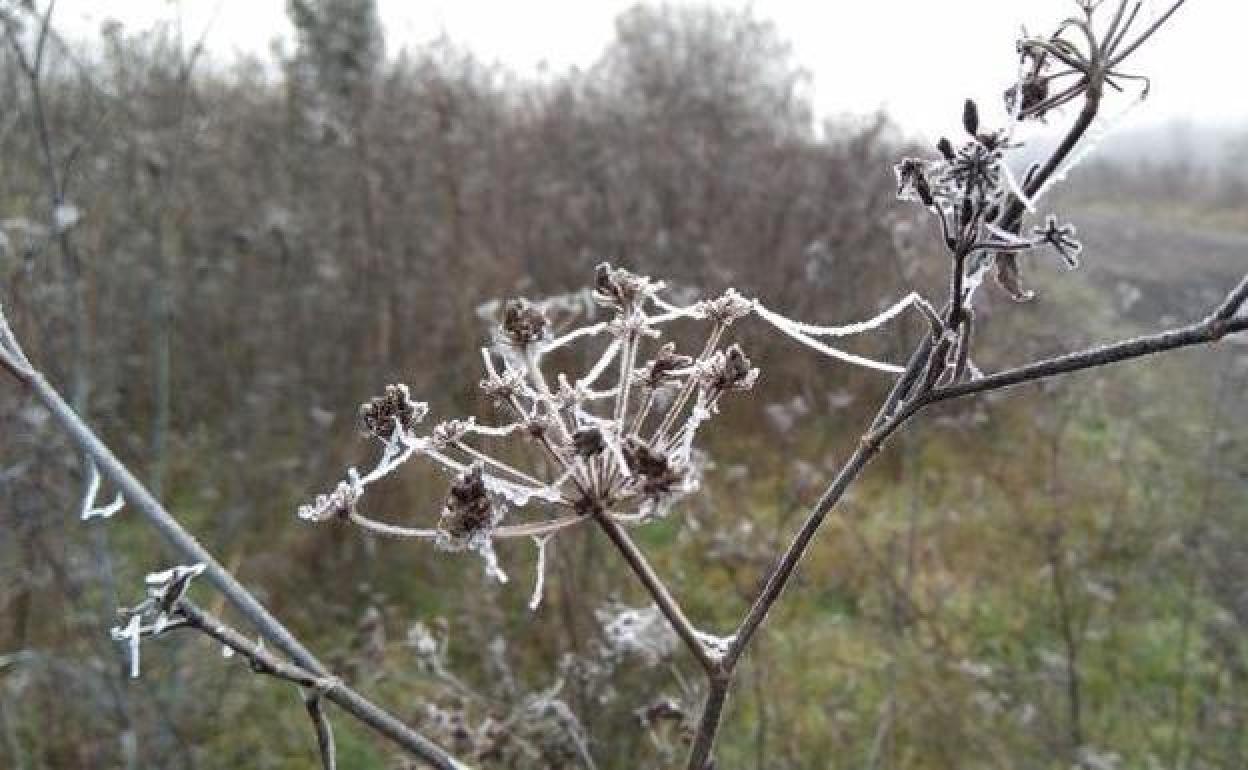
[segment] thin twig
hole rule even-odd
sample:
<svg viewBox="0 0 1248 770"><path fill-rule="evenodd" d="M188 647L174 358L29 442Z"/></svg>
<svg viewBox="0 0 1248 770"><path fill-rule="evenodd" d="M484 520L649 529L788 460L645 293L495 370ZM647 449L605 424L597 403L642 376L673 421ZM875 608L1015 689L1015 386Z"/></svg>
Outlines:
<svg viewBox="0 0 1248 770"><path fill-rule="evenodd" d="M328 718L321 706L321 697L317 694L309 692L305 697L305 706L314 725L323 770L337 770L336 751L332 728Z"/></svg>
<svg viewBox="0 0 1248 770"><path fill-rule="evenodd" d="M204 577L269 641L309 673L321 678L329 676L327 668L309 651L181 525L96 435L36 369L21 369L12 372L44 405L82 452L93 458L101 472L148 521L186 562L205 564ZM441 770L455 770L462 766L444 750L369 700L351 690L336 691L332 700L367 725L411 753Z"/></svg>

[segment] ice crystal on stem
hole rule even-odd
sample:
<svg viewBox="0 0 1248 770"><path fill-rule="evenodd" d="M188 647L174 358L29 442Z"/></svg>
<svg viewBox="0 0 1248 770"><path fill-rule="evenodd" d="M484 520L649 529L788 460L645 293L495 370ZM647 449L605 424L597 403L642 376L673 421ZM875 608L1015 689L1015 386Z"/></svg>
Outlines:
<svg viewBox="0 0 1248 770"><path fill-rule="evenodd" d="M177 604L185 596L192 580L204 572L205 564L195 564L176 567L147 575L145 579L147 597L142 603L121 613L126 619L125 623L111 629L111 636L114 640L125 644L129 661L129 673L132 679L140 675L140 649L142 639L158 635L185 622L176 613Z"/></svg>

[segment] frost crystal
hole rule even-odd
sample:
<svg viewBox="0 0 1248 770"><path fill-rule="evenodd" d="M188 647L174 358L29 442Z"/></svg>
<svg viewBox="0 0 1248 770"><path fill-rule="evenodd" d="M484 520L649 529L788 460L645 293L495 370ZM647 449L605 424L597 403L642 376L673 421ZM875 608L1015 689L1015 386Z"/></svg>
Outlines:
<svg viewBox="0 0 1248 770"><path fill-rule="evenodd" d="M177 603L184 597L192 580L205 570L204 563L185 566L176 566L170 569L149 574L145 579L147 598L137 606L126 611L127 621L124 625L114 627L110 632L111 638L126 645L131 679L140 675L140 648L143 637L156 636L184 621L171 613L175 612Z"/></svg>

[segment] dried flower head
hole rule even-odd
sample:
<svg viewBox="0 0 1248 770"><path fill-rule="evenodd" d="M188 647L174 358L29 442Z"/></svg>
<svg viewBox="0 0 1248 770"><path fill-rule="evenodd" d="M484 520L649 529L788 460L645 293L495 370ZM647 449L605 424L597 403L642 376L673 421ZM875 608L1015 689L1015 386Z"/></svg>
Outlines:
<svg viewBox="0 0 1248 770"><path fill-rule="evenodd" d="M841 353L812 338L821 334L844 336L873 330L914 302L911 297L871 320L839 328L815 327L788 319L730 288L717 298L680 306L658 295L663 285L648 278L603 265L595 273L594 292L599 302L617 309L613 319L581 326L554 337L541 306L522 299L505 302L498 334L504 350L481 350L485 373L481 386L510 421L503 424L480 424L472 417L442 420L425 435L413 435L412 426L426 416L426 405L412 402L405 387L395 385L361 410L367 428L387 441L375 467L362 476L354 472L332 492L299 509L299 516L312 522L347 518L353 525L388 536L430 540L446 551L476 551L486 560L487 572L505 581L492 546L497 538L534 538L539 547L562 529L602 517L638 525L666 513L675 502L698 488L701 456L695 445L700 428L717 414L717 401L725 392L750 390L759 372L737 344L722 347L726 328L751 314L818 350L858 364L892 371L897 367ZM456 474L438 522L414 528L374 520L357 510L365 489L418 455ZM678 353L675 343L656 344L661 325L679 319L707 322L706 339L697 358ZM547 370L552 353L575 342L610 336L579 375ZM495 453L482 440L527 440L537 461L524 465L524 452ZM529 514L535 509L564 508L564 516L532 518L502 526L504 505ZM402 442L391 440L396 429L403 430ZM559 354L561 363L575 358Z"/></svg>
<svg viewBox="0 0 1248 770"><path fill-rule="evenodd" d="M623 444L622 451L626 464L636 480L636 488L645 498L658 498L672 494L686 483L689 469L673 462L667 454L653 448L641 439L631 437Z"/></svg>
<svg viewBox="0 0 1248 770"><path fill-rule="evenodd" d="M387 441L392 438L396 429L404 433L411 433L417 424L427 416L429 409L426 403L412 401L407 384L388 384L382 396L376 397L361 405L359 412L361 425L365 432Z"/></svg>
<svg viewBox="0 0 1248 770"><path fill-rule="evenodd" d="M601 453L606 449L606 442L602 432L598 427L581 427L572 434L572 443L576 454L581 457L586 458L592 457Z"/></svg>
<svg viewBox="0 0 1248 770"><path fill-rule="evenodd" d="M753 366L751 361L738 344L734 344L725 351L717 353L708 359L699 373L701 384L710 392L712 399L725 391L743 391L751 389L759 376L759 370Z"/></svg>
<svg viewBox="0 0 1248 770"><path fill-rule="evenodd" d="M523 376L518 372L506 367L501 374L491 374L480 381L479 386L484 393L496 402L505 403L522 393L525 386Z"/></svg>
<svg viewBox="0 0 1248 770"><path fill-rule="evenodd" d="M483 464L475 463L453 481L447 496L439 524L439 532L452 544L462 544L465 548L475 536L487 535L497 524L501 515L490 498L483 474Z"/></svg>
<svg viewBox="0 0 1248 770"><path fill-rule="evenodd" d="M752 311L754 306L753 302L744 297L733 288L729 288L719 297L714 299L701 301L694 307L698 317L728 326L738 319L748 316Z"/></svg>
<svg viewBox="0 0 1248 770"><path fill-rule="evenodd" d="M677 373L693 365L693 359L689 356L677 354L674 343L666 342L657 352L655 358L649 361L634 374L634 381L651 389L657 389L666 384L677 382L681 379Z"/></svg>
<svg viewBox="0 0 1248 770"><path fill-rule="evenodd" d="M642 302L662 286L645 276L639 275L622 268L614 268L605 262L596 266L593 293L594 299L601 305L615 309L625 315L631 315L633 310L639 307Z"/></svg>
<svg viewBox="0 0 1248 770"><path fill-rule="evenodd" d="M540 307L524 298L518 298L507 301L504 306L501 330L504 339L517 349L525 349L547 338L550 332L548 319Z"/></svg>

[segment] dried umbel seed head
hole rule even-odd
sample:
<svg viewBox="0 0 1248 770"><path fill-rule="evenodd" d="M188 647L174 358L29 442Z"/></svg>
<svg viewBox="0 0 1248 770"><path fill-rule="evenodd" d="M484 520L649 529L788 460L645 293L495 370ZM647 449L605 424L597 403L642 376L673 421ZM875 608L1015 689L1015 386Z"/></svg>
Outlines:
<svg viewBox="0 0 1248 770"><path fill-rule="evenodd" d="M691 357L675 353L675 343L669 342L661 347L654 358L636 372L635 381L651 389L657 389L665 384L678 381L680 377L674 373L692 365L693 361Z"/></svg>
<svg viewBox="0 0 1248 770"><path fill-rule="evenodd" d="M392 384L386 386L384 394L360 405L360 424L364 431L383 440L388 440L393 437L396 427L403 432L411 432L416 424L423 420L429 411L427 404L412 401L408 387L403 384Z"/></svg>
<svg viewBox="0 0 1248 770"><path fill-rule="evenodd" d="M707 360L700 374L703 385L715 396L725 391L741 391L751 389L755 383L760 371L753 366L751 361L738 344L734 344L725 351L717 353Z"/></svg>
<svg viewBox="0 0 1248 770"><path fill-rule="evenodd" d="M666 454L652 448L642 440L631 436L624 443L622 450L625 462L638 481L638 486L643 495L650 497L661 496L670 492L684 482L686 473L684 469L672 463Z"/></svg>
<svg viewBox="0 0 1248 770"><path fill-rule="evenodd" d="M754 304L731 287L719 297L711 300L705 300L697 303L696 308L700 317L728 326L735 321L748 315L753 311Z"/></svg>
<svg viewBox="0 0 1248 770"><path fill-rule="evenodd" d="M651 279L620 268L613 268L605 262L598 265L595 270L593 297L599 304L629 313L656 288Z"/></svg>
<svg viewBox="0 0 1248 770"><path fill-rule="evenodd" d="M1046 110L1034 111L1036 107L1044 102L1048 97L1050 93L1048 78L1044 78L1029 74L1023 78L1021 84L1004 90L1004 101L1007 111L1013 114L1016 109L1025 117L1039 119L1043 119ZM1021 95L1021 105L1016 104L1016 100Z"/></svg>
<svg viewBox="0 0 1248 770"><path fill-rule="evenodd" d="M510 300L504 306L501 330L507 341L517 348L526 348L546 338L549 333L549 322L541 308L526 299L519 298Z"/></svg>
<svg viewBox="0 0 1248 770"><path fill-rule="evenodd" d="M587 458L600 454L607 446L601 430L595 427L584 427L575 431L572 435L572 444L577 455Z"/></svg>
<svg viewBox="0 0 1248 770"><path fill-rule="evenodd" d="M998 191L1001 179L1002 150L1003 144L995 134L983 138L988 141L975 140L963 145L957 152L953 161L949 163L942 181L968 196L975 193L989 195Z"/></svg>
<svg viewBox="0 0 1248 770"><path fill-rule="evenodd" d="M491 529L497 521L496 511L488 493L481 463L476 463L455 479L449 490L439 525L439 530L455 540L460 541L467 540L477 533Z"/></svg>

